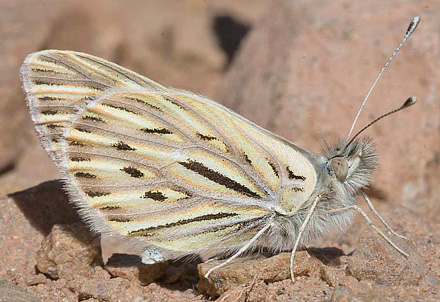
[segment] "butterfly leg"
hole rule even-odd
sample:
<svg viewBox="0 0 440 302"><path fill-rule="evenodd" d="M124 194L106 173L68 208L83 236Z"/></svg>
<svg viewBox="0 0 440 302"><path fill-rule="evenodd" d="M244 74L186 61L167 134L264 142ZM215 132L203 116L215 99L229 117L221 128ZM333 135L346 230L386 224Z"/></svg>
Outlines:
<svg viewBox="0 0 440 302"><path fill-rule="evenodd" d="M352 205L344 208L330 210L329 212L332 213L349 210L355 210L361 213L364 218L367 222L368 226L369 225L395 249L401 254L408 259L409 255L409 254L405 252L401 249L388 237L379 229L373 224L371 220L365 212L365 211L360 208L360 207L356 205Z"/></svg>
<svg viewBox="0 0 440 302"><path fill-rule="evenodd" d="M364 192L361 192L362 195L370 209L380 220L388 230L390 232L396 236L401 238L405 240L408 240L408 238L404 236L399 234L393 230L380 214L377 212L369 198Z"/></svg>
<svg viewBox="0 0 440 302"><path fill-rule="evenodd" d="M313 212L320 198L319 194L315 199L300 228L292 251L291 253L290 262L290 273L292 282L296 281L295 280L293 269L293 266L295 254L302 236Z"/></svg>
<svg viewBox="0 0 440 302"><path fill-rule="evenodd" d="M208 259L209 260L204 261L204 263L207 263L217 260L221 259L220 258L216 256L213 257Z"/></svg>
<svg viewBox="0 0 440 302"><path fill-rule="evenodd" d="M205 278L208 278L209 276L213 271L226 265L246 251L253 243L271 227L274 225L271 223L269 223L258 232L250 241L245 245L237 252L232 256L222 263L208 270L209 271L205 274Z"/></svg>

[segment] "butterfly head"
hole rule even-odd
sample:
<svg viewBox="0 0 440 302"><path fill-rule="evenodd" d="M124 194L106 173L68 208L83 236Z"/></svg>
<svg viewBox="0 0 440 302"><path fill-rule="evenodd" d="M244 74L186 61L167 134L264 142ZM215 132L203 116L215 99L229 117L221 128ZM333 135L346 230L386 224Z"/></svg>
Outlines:
<svg viewBox="0 0 440 302"><path fill-rule="evenodd" d="M333 146L328 146L323 150L323 154L326 160L325 167L326 171L331 179L344 186L349 192L354 193L369 183L377 166L377 154L372 140L368 138L364 138L360 139L356 139L349 143L348 141L342 140L337 144Z"/></svg>
<svg viewBox="0 0 440 302"><path fill-rule="evenodd" d="M374 144L370 138L358 138L359 135L376 123L386 117L409 107L417 102L417 98L413 96L407 99L401 106L380 116L371 122L359 131L348 141L343 139L333 147L326 146L322 152L326 160L325 167L326 171L332 179L343 185L345 189L349 191L352 195L356 194L358 190L368 185L377 166L377 154L375 150ZM353 129L357 119L357 116L352 126ZM349 136L352 134L350 130Z"/></svg>

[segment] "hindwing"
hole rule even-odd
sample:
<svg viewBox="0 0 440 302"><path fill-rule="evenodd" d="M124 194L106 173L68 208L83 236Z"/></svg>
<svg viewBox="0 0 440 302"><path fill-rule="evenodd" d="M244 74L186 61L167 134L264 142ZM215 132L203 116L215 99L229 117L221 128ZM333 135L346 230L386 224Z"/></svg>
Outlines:
<svg viewBox="0 0 440 302"><path fill-rule="evenodd" d="M97 232L128 238L144 248L156 247L171 257L213 249L220 251L239 248L259 231L276 212L292 213L311 197L316 183L316 172L307 152L254 124L223 106L208 99L185 91L166 88L129 70L95 57L77 52L43 51L28 56L21 71L32 117L44 147L58 165L67 184L72 201L79 206L82 215Z"/></svg>

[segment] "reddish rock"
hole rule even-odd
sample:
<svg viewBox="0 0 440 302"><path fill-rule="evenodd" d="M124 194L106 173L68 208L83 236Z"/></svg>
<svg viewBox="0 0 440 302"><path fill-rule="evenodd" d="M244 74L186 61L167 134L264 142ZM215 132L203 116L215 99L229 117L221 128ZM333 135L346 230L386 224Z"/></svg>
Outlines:
<svg viewBox="0 0 440 302"><path fill-rule="evenodd" d="M431 226L418 217L418 216L404 208L399 207L389 211L382 212L384 216L397 231L406 235L410 240L410 242L396 237L390 234L387 234L397 246L409 254L408 260L398 252L371 228L367 228L360 236L357 248L352 257L348 258L348 269L353 276L360 280L375 280L378 284L398 286L399 285L419 285L428 273L428 267L426 261L432 261L433 254L437 254L437 250L440 245L438 241L434 242L430 239L434 235L431 230ZM385 229L378 221L377 226Z"/></svg>
<svg viewBox="0 0 440 302"><path fill-rule="evenodd" d="M320 271L320 275L323 280L331 287L333 287L337 286L340 281L340 275L345 276L345 272L342 268L342 273L340 268L329 267L324 265L322 265Z"/></svg>
<svg viewBox="0 0 440 302"><path fill-rule="evenodd" d="M364 280L368 279L373 280L380 284L389 285L418 285L422 279L427 273L427 268L426 263L414 247L403 240L393 237L393 241L402 249L410 255L409 258L405 258L386 242L383 238L367 229L359 240L359 245L353 256L348 259L348 269L351 274L359 280Z"/></svg>
<svg viewBox="0 0 440 302"><path fill-rule="evenodd" d="M35 257L38 250L45 235L49 233L54 224L59 223L69 223L79 221L79 217L74 209L69 203L65 194L62 190L60 182L47 182L40 185L21 192L18 192L7 197L0 199L0 275L7 270L12 270L18 273L26 271L35 266Z"/></svg>
<svg viewBox="0 0 440 302"><path fill-rule="evenodd" d="M412 2L389 1L385 3L373 1L355 3L345 0L327 2L279 1L253 29L242 45L241 50L234 63L220 84L215 98L259 125L285 137L312 152L319 153L323 138L330 142L337 136L345 138L360 105L374 79L403 36L411 19L418 13L422 19L419 27L393 62L371 96L355 130L359 129L381 114L398 106L411 95L416 95L421 101L409 109L385 120L368 130L365 134L371 136L377 144L380 165L371 188L384 200L403 205L438 222L440 216L438 180L440 173L439 157L440 151L440 112L438 90L440 83L439 43L436 32L440 25L440 18L436 17L440 7L440 2L431 0Z"/></svg>
<svg viewBox="0 0 440 302"><path fill-rule="evenodd" d="M35 275L31 275L26 278L26 285L31 286L42 284L45 284L47 281L47 279L45 275L41 274L37 274Z"/></svg>
<svg viewBox="0 0 440 302"><path fill-rule="evenodd" d="M93 298L99 301L125 301L127 302L142 298L142 288L135 284L133 284L129 281L121 278L116 278L107 280L103 280L95 277L92 283L89 278L78 278L69 283L70 289L77 293L79 300L83 300Z"/></svg>
<svg viewBox="0 0 440 302"><path fill-rule="evenodd" d="M41 272L48 275L54 279L62 278L69 280L77 277L77 275L82 275L89 276L92 269L92 263L96 262L100 256L99 240L91 234L87 227L78 223L69 225L55 225L50 233L41 244L41 248L37 254L37 269Z"/></svg>
<svg viewBox="0 0 440 302"><path fill-rule="evenodd" d="M225 260L218 260L200 264L198 268L200 279L198 286L198 290L202 293L217 296L222 294L230 288L240 284L251 284L255 279L264 281L270 283L290 278L290 253L282 253L269 258L260 257L256 259L248 258L240 258L235 260L230 264L213 271L208 278L204 276L209 269L223 262ZM295 256L294 271L295 276L310 276L319 272L319 262L316 258L312 258L307 252L301 251Z"/></svg>

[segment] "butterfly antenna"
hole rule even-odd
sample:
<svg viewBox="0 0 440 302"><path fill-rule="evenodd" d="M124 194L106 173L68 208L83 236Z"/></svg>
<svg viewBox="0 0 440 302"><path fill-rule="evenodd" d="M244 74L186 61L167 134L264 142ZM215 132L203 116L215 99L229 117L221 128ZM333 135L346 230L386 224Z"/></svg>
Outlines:
<svg viewBox="0 0 440 302"><path fill-rule="evenodd" d="M418 15L412 19L412 20L408 28L404 37L397 48L395 50L391 56L382 68L380 72L376 78L374 82L361 105L359 110L352 124L351 128L347 137L347 141L351 135L359 117L372 91L380 78L390 63L399 51L400 49L413 32L414 32L418 25L421 19ZM401 109L397 110L398 111Z"/></svg>
<svg viewBox="0 0 440 302"><path fill-rule="evenodd" d="M346 146L345 148L347 148L361 133L374 124L380 120L390 115L407 108L411 106L417 102L417 98L415 96L411 96L399 107L389 112L382 115L371 122L356 133Z"/></svg>

